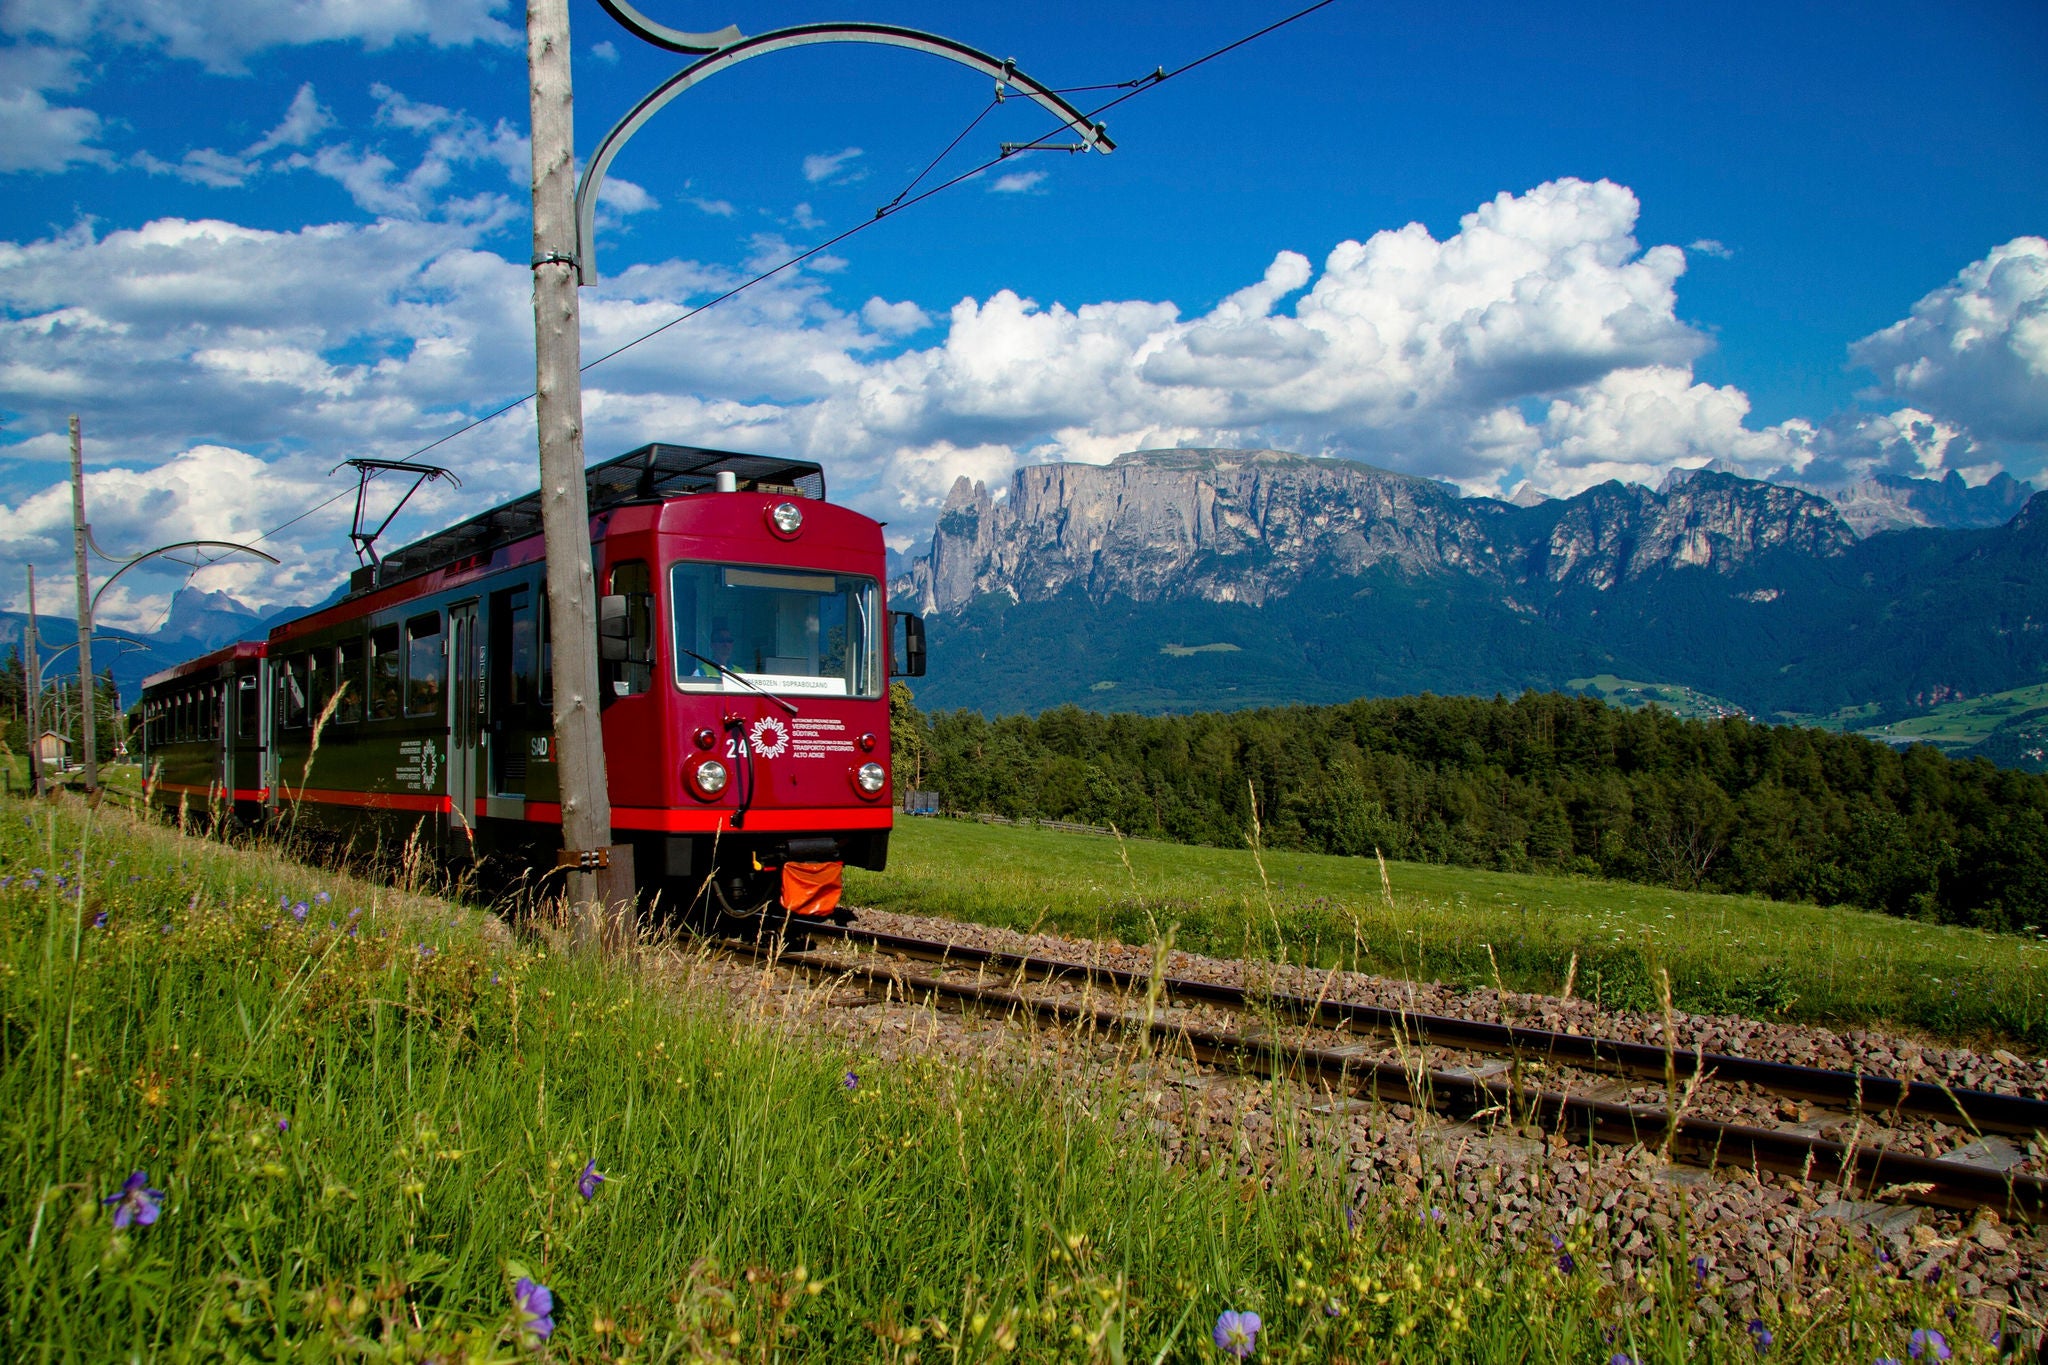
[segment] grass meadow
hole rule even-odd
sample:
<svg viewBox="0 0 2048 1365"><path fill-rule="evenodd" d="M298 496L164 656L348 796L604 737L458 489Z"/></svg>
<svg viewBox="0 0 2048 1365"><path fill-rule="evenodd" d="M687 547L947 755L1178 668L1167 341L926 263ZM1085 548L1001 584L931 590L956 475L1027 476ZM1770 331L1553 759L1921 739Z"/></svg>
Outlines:
<svg viewBox="0 0 2048 1365"><path fill-rule="evenodd" d="M1264 956L1472 986L1491 984L1496 967L1508 989L1558 993L1573 973L1577 994L1630 1008L1656 1009L1657 969L1669 970L1678 1009L1788 1018L1845 1027L1890 1022L1949 1039L2013 1041L2048 1048L2048 938L2001 935L1866 912L1605 881L1403 863L1381 866L1373 859L1273 851L1229 850L926 817L898 821L885 874L848 871L849 894L856 904L1146 944L1170 927L1176 947L1221 956Z"/></svg>
<svg viewBox="0 0 2048 1365"><path fill-rule="evenodd" d="M1680 1240L1651 1277L1617 1290L1592 1271L1608 1257L1577 1228L1571 1272L1549 1243L1496 1249L1392 1204L1345 1216L1338 1177L1303 1156L1275 1169L1270 1187L1170 1166L1115 1127L1119 1098L935 1062L885 1063L766 1023L767 1014L676 995L664 976L515 941L475 910L153 827L70 801L0 803L0 1353L8 1361L1144 1361L1224 1360L1211 1337L1224 1310L1259 1313L1255 1360L1754 1360L1754 1339L1741 1325L1709 1333ZM1956 1293L1840 1265L1820 1302L1760 1295L1780 1360L1899 1355L1908 1329L1945 1321Z"/></svg>

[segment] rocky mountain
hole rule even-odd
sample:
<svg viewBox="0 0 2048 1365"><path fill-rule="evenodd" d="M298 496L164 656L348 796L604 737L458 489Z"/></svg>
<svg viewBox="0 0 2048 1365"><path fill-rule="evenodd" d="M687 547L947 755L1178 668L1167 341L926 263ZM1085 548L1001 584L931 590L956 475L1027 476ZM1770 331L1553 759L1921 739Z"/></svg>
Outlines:
<svg viewBox="0 0 2048 1365"><path fill-rule="evenodd" d="M1825 493L1859 537L1883 531L1919 527L1950 529L1994 527L2007 521L2024 507L2036 490L2002 471L1980 486L1970 486L1952 469L1941 481L1880 473Z"/></svg>
<svg viewBox="0 0 2048 1365"><path fill-rule="evenodd" d="M1586 586L1601 590L1663 570L1690 566L1724 574L1778 549L1822 557L1844 553L1857 537L1829 503L1808 493L1719 474L1701 474L1663 492L1611 482L1573 498L1521 504L1465 497L1447 484L1346 461L1315 459L1274 451L1178 450L1132 452L1105 466L1061 464L1021 468L1001 502L979 484L957 481L941 511L928 551L899 582L925 612L954 610L987 593L1036 602L1076 590L1091 600L1184 598L1260 605L1287 595L1311 578L1350 577L1385 567L1405 574L1458 573L1517 591Z"/></svg>
<svg viewBox="0 0 2048 1365"><path fill-rule="evenodd" d="M1433 691L1484 692L1576 687L1599 675L1694 689L1759 714L1819 719L1856 709L1875 717L2048 680L2048 494L2037 496L2004 524L1973 530L1908 529L1860 537L1835 504L1806 491L1704 470L1657 491L1616 483L1529 505L1462 497L1448 485L1357 464L1264 451L1134 452L1107 466L1052 465L1019 470L1003 498L963 481L951 491L928 548L892 586L895 597L932 616L933 673L919 695L931 704L1002 712L1072 702L1114 709L1187 710Z"/></svg>
<svg viewBox="0 0 2048 1365"><path fill-rule="evenodd" d="M139 697L143 678L237 640L264 638L275 622L310 609L275 604L250 607L227 593L185 588L177 591L161 626L148 632L96 627L93 636L94 666L100 673L111 667L125 705ZM47 663L49 650L70 645L78 636L74 616L38 610L38 625ZM19 651L25 637L26 613L0 612L0 657L10 648ZM54 679L66 664L49 668L45 677ZM65 659L74 676L76 663L67 652ZM69 599L61 600L59 612L69 607Z"/></svg>

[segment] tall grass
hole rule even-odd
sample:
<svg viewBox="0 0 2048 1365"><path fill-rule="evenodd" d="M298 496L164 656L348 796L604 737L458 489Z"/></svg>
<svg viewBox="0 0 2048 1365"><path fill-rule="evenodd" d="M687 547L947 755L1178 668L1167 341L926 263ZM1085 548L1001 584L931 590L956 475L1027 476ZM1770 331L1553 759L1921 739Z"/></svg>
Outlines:
<svg viewBox="0 0 2048 1365"><path fill-rule="evenodd" d="M951 820L899 820L886 873L848 872L849 897L859 904L1024 929L1043 928L1145 944L1172 923L1179 948L1218 955L1255 954L1478 987L1500 980L1512 989L1557 993L1570 977L1578 994L1630 1009L1659 1011L1659 971L1668 972L1674 1007L1849 1026L1888 1023L1912 1026L1943 1038L2007 1040L2048 1048L2048 941L1905 920L1881 914L1579 878L1506 873L1299 853L1210 849Z"/></svg>
<svg viewBox="0 0 2048 1365"><path fill-rule="evenodd" d="M1748 1335L1711 1326L1678 1243L1652 1281L1616 1288L1591 1272L1599 1253L1574 1232L1583 1273L1565 1273L1548 1243L1504 1250L1393 1204L1346 1219L1336 1172L1319 1169L1307 1131L1291 1137L1269 1182L1170 1167L1118 1120L1126 1097L1049 1073L1019 1082L960 1062L869 1060L763 1011L689 999L663 983L508 940L474 912L68 805L2 803L0 832L0 1358L11 1360L1029 1360L1186 1361L1218 1358L1208 1335L1225 1307L1262 1315L1258 1359L1605 1360L1613 1353L1753 1359ZM1785 1359L1868 1356L1947 1303L1925 1287L1844 1275L1828 1303L1761 1295ZM162 1194L157 1221L120 1227L108 1203L134 1171ZM511 1297L521 1277L552 1290L554 1334L542 1341ZM588 1162L605 1177L587 1200L577 1186Z"/></svg>

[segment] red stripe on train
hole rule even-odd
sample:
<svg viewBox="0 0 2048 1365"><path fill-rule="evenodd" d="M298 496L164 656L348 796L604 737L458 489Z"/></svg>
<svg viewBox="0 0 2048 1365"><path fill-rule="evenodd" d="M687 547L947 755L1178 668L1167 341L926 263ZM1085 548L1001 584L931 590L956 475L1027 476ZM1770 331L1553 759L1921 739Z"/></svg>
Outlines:
<svg viewBox="0 0 2048 1365"><path fill-rule="evenodd" d="M451 799L444 795L383 792L369 792L323 789L294 789L286 785L279 790L281 804L301 800L317 803L368 809L400 810L427 813L451 813L453 808Z"/></svg>
<svg viewBox="0 0 2048 1365"><path fill-rule="evenodd" d="M268 797L268 789L225 789L213 786L203 786L165 781L153 783L153 790L159 792L171 792L248 802L262 802Z"/></svg>
<svg viewBox="0 0 2048 1365"><path fill-rule="evenodd" d="M889 807L846 808L758 809L747 811L743 832L793 832L891 828L892 813ZM612 816L613 829L677 833L733 833L732 810L719 808L613 808ZM552 802L526 802L524 819L528 822L561 823L561 806ZM477 815L485 815L482 801L478 802Z"/></svg>

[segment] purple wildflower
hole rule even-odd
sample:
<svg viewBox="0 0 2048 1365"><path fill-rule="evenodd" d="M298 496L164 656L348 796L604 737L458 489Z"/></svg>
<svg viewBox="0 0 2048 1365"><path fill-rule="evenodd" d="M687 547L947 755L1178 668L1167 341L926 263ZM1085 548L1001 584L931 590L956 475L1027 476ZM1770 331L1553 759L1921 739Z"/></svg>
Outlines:
<svg viewBox="0 0 2048 1365"><path fill-rule="evenodd" d="M306 920L309 908L305 901L297 901L290 906L290 913L295 921L302 923Z"/></svg>
<svg viewBox="0 0 2048 1365"><path fill-rule="evenodd" d="M1355 1233L1357 1225L1356 1210L1348 1206L1345 1210L1345 1219L1348 1232Z"/></svg>
<svg viewBox="0 0 2048 1365"><path fill-rule="evenodd" d="M1943 1333L1934 1329L1916 1329L1909 1337L1908 1356L1914 1360L1925 1359L1940 1361L1950 1360L1952 1353Z"/></svg>
<svg viewBox="0 0 2048 1365"><path fill-rule="evenodd" d="M850 1091L856 1090L860 1082L856 1072L849 1070L844 1075L842 1082L843 1087Z"/></svg>
<svg viewBox="0 0 2048 1365"><path fill-rule="evenodd" d="M1428 1220L1440 1226L1447 1222L1447 1216L1444 1209L1433 1206L1429 1211Z"/></svg>
<svg viewBox="0 0 2048 1365"><path fill-rule="evenodd" d="M1749 1321L1747 1329L1753 1338L1757 1355L1763 1356L1774 1342L1775 1338L1771 1330L1759 1319L1754 1318Z"/></svg>
<svg viewBox="0 0 2048 1365"><path fill-rule="evenodd" d="M353 921L360 917L363 912L361 907L356 907L351 910L346 918L350 921Z"/></svg>
<svg viewBox="0 0 2048 1365"><path fill-rule="evenodd" d="M108 912L103 910L97 913L91 923L90 927L96 929L105 929L108 919Z"/></svg>
<svg viewBox="0 0 2048 1365"><path fill-rule="evenodd" d="M1702 1255L1693 1257L1690 1263L1695 1272L1696 1280L1696 1286L1703 1286L1708 1272L1708 1262L1706 1257Z"/></svg>
<svg viewBox="0 0 2048 1365"><path fill-rule="evenodd" d="M419 953L422 958L429 958L433 956L436 950L432 947L424 943L420 943L418 946Z"/></svg>
<svg viewBox="0 0 2048 1365"><path fill-rule="evenodd" d="M1561 1273L1568 1275L1576 1270L1576 1260L1567 1249L1565 1240L1562 1236L1552 1233L1550 1239L1556 1252L1556 1263Z"/></svg>
<svg viewBox="0 0 2048 1365"><path fill-rule="evenodd" d="M550 1337L555 1327L552 1317L554 1304L551 1289L524 1276L516 1280L513 1289L514 1304L518 1319L518 1328L522 1335L543 1341Z"/></svg>
<svg viewBox="0 0 2048 1365"><path fill-rule="evenodd" d="M324 905L330 902L332 898L330 892L322 891L317 893L314 899L315 903Z"/></svg>
<svg viewBox="0 0 2048 1365"><path fill-rule="evenodd" d="M1213 1340L1218 1349L1241 1360L1249 1358L1254 1352L1257 1335L1263 1324L1257 1312L1239 1312L1227 1310L1219 1315L1212 1334Z"/></svg>
<svg viewBox="0 0 2048 1365"><path fill-rule="evenodd" d="M1609 1365L1636 1365L1634 1359L1624 1352L1617 1352L1610 1358Z"/></svg>
<svg viewBox="0 0 2048 1365"><path fill-rule="evenodd" d="M1333 1319L1341 1316L1343 1312L1343 1306L1337 1299L1330 1299L1324 1306L1323 1311L1325 1316Z"/></svg>
<svg viewBox="0 0 2048 1365"><path fill-rule="evenodd" d="M575 1183L579 1194L587 1202L593 1200L599 1186L608 1178L598 1171L594 1159L589 1160Z"/></svg>
<svg viewBox="0 0 2048 1365"><path fill-rule="evenodd" d="M1939 1284L1942 1274L1942 1266L1937 1264L1929 1272L1926 1278L1926 1283L1930 1286L1934 1286Z"/></svg>
<svg viewBox="0 0 2048 1365"><path fill-rule="evenodd" d="M289 1131L290 1124L288 1120L284 1118L279 1118L276 1124L277 1130L281 1135Z"/></svg>
<svg viewBox="0 0 2048 1365"><path fill-rule="evenodd" d="M125 1228L133 1224L148 1226L154 1224L160 1216L160 1202L164 1197L165 1191L148 1187L146 1171L136 1170L129 1175L118 1193L101 1199L102 1205L115 1207L113 1222L115 1229Z"/></svg>

